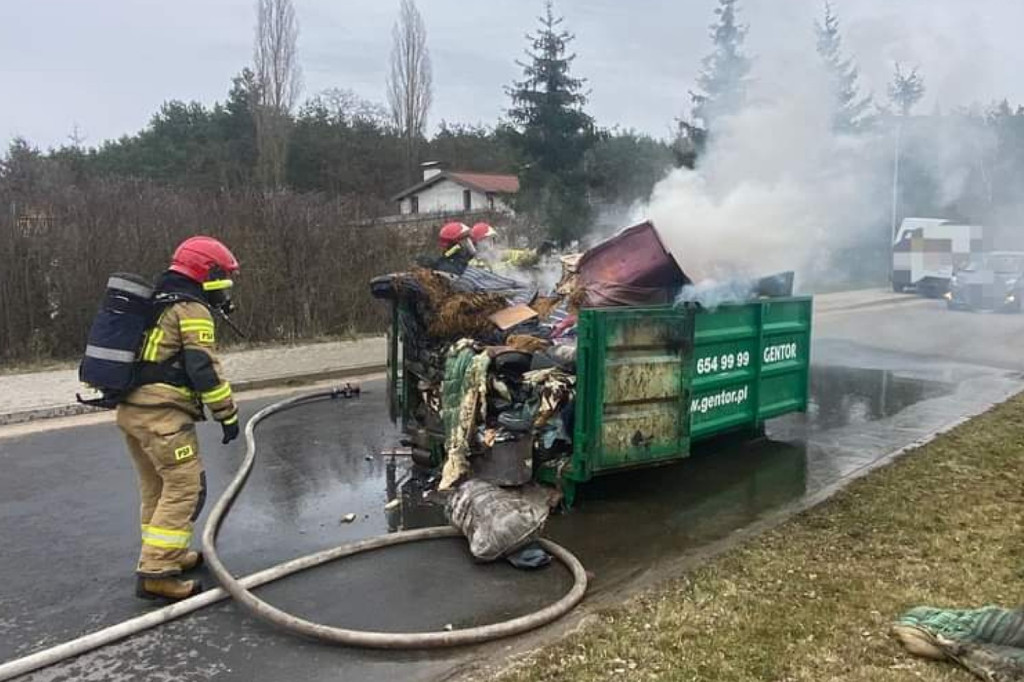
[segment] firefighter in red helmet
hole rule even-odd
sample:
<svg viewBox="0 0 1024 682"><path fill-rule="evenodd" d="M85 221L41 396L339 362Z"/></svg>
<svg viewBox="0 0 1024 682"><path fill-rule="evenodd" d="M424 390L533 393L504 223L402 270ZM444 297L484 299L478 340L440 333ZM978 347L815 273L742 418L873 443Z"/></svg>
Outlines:
<svg viewBox="0 0 1024 682"><path fill-rule="evenodd" d="M473 262L472 265L486 269L492 269L492 263L498 260L499 256L495 242L497 232L490 224L483 222L477 222L471 229L470 238L474 245L476 253L476 258Z"/></svg>
<svg viewBox="0 0 1024 682"><path fill-rule="evenodd" d="M433 269L460 276L476 255L476 248L473 241L471 228L463 223L459 222L451 222L444 225L441 229L438 237L441 256L433 265Z"/></svg>
<svg viewBox="0 0 1024 682"><path fill-rule="evenodd" d="M226 246L214 238L199 236L187 239L175 249L169 269L156 282L154 322L146 334L137 366L138 385L117 408L117 424L124 434L137 473L141 502L141 550L137 568L137 596L149 599L179 600L200 592L199 581L180 577L203 561L200 553L190 549L193 525L204 503L206 487L195 423L205 419L206 410L222 425L224 445L239 436L238 412L215 352L216 333L213 310L226 315L232 311L232 278L239 270L238 261Z"/></svg>
<svg viewBox="0 0 1024 682"><path fill-rule="evenodd" d="M497 236L497 232L489 223L479 222L474 225L471 229L471 238L474 243L478 245Z"/></svg>

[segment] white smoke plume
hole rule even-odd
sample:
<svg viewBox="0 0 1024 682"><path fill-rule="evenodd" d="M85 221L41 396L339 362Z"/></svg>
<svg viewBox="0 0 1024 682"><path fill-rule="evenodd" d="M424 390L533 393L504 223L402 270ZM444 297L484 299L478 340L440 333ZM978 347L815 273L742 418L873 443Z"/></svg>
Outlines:
<svg viewBox="0 0 1024 682"><path fill-rule="evenodd" d="M736 277L721 282L713 279L704 279L696 283L683 288L676 300L677 305L687 303L696 303L707 309L714 310L722 304L747 300L754 294L755 284L752 280L741 277Z"/></svg>
<svg viewBox="0 0 1024 682"><path fill-rule="evenodd" d="M885 286L891 260L894 151L900 127L902 180L896 220L911 216L960 219L964 216L1010 214L1003 222L1014 222L1024 201L1003 207L966 205L962 198L983 196L985 192L966 193L967 185L989 177L996 144L991 131L982 124L987 105L975 105L973 112L961 108L971 93L954 85L962 84L956 61L937 55L949 46L915 33L913 50L892 37L906 35L910 28L895 15L846 24L856 39L847 41L846 56L872 64L872 79L861 79L862 94L873 93L876 104L886 105L886 85L895 59L910 59L909 66L920 66L929 89L924 101L901 127L891 116L879 115L873 125L857 133L838 133L833 126L834 98L829 79L815 49L814 23L823 7L815 0L785 5L788 30L783 37L751 20L751 37L762 41L756 47L749 102L741 111L714 122L711 140L695 170L675 169L656 185L647 203L622 216L613 206L594 227L595 241L610 235L612 227L652 220L686 273L699 285L688 294L714 303L730 281L751 281L779 271L796 271L797 289L805 292L852 286Z"/></svg>
<svg viewBox="0 0 1024 682"><path fill-rule="evenodd" d="M762 275L782 270L795 270L802 285L828 276L836 253L863 240L885 241L890 160L878 154L879 145L870 137L837 135L832 128L831 94L823 72L816 65L786 60L784 64L759 72L750 103L743 111L717 122L716 133L696 170L676 169L655 187L645 213L651 218L688 275L695 280ZM764 56L758 64L767 65L770 59ZM771 72L786 75L771 79Z"/></svg>

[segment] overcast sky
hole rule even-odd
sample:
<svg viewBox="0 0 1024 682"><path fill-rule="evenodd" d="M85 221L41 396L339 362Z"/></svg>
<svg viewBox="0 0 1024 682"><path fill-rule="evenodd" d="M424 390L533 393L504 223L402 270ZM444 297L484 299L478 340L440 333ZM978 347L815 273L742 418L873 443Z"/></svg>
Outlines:
<svg viewBox="0 0 1024 682"><path fill-rule="evenodd" d="M224 98L232 76L250 61L254 16L252 0L0 0L0 143L18 134L43 147L66 141L76 124L89 145L139 130L165 99L211 102ZM1023 45L1024 1L1012 0L832 0L844 24L848 50L858 59L867 88L883 96L894 58L920 66L930 89L924 108L988 102L1005 97L1024 102ZM630 127L666 136L673 119L687 107L687 92L709 46L707 31L717 0L557 0L556 7L577 37L575 73L589 79L591 111L601 125ZM434 67L435 99L431 127L440 120L494 123L508 104L502 88L519 74L515 62L526 46L524 34L533 29L543 0L418 0L427 26ZM398 0L294 0L300 26L299 53L307 95L331 87L348 88L371 100L383 100L391 27L397 12ZM812 22L822 12L820 0L741 0L742 20L749 25L748 51L766 61L781 51L793 58L813 58Z"/></svg>

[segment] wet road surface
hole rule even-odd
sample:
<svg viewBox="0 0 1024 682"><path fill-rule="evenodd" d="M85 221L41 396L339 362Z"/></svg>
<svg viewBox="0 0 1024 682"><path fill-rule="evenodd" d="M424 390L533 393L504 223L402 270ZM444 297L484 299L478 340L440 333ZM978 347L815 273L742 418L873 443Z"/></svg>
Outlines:
<svg viewBox="0 0 1024 682"><path fill-rule="evenodd" d="M890 453L1020 390L1021 378L1002 363L964 363L932 359L900 349L881 350L825 332L815 339L810 411L770 422L766 440L702 443L691 458L679 464L605 478L583 487L577 509L552 519L547 534L576 553L594 575L589 604L613 601L632 585L676 561L680 555L727 536L763 516L838 485ZM132 596L134 556L138 535L133 471L112 423L47 431L0 440L0 537L5 538L0 564L0 660L9 660L147 611L151 607ZM273 417L261 431L259 463L220 535L224 561L237 574L245 574L309 552L385 532L385 459L377 454L397 442L384 407L383 382L372 381L358 400L325 402ZM564 593L570 578L560 566L525 574L503 564L483 566L472 563L462 540L444 540L364 555L303 573L260 590L272 603L314 620L350 627L386 630L436 630L498 620L530 611ZM225 679L430 680L446 677L483 656L493 659L505 651L506 643L439 653L368 652L330 647L281 634L224 603L171 624L29 677L35 680ZM217 426L201 426L212 496L219 494L242 457L243 445L219 446ZM263 399L242 404L247 415L273 400ZM353 524L339 522L348 513L358 514Z"/></svg>

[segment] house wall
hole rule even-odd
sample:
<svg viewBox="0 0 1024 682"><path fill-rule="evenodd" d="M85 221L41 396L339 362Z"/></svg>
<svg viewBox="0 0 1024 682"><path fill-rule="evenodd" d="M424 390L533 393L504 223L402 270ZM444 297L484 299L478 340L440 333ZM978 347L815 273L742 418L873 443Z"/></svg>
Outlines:
<svg viewBox="0 0 1024 682"><path fill-rule="evenodd" d="M450 180L444 180L425 189L417 194L419 202L419 213L456 213L464 211L464 187ZM471 191L471 200L472 204L470 210L477 211L490 209L490 205L487 195L476 191ZM406 197L400 201L400 210L403 215L412 213L412 197ZM501 211L507 211L507 205L495 196L493 209Z"/></svg>

